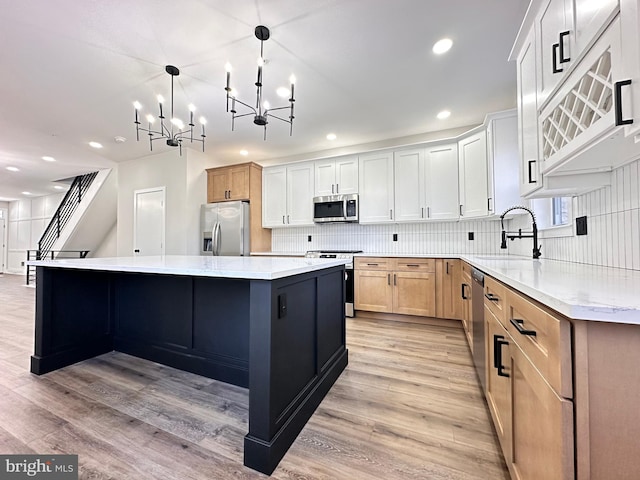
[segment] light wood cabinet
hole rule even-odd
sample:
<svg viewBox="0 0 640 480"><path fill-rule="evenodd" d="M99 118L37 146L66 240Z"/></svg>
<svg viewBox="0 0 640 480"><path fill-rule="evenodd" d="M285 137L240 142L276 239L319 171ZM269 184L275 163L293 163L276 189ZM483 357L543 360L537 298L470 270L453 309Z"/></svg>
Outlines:
<svg viewBox="0 0 640 480"><path fill-rule="evenodd" d="M361 257L355 259L355 309L376 312L406 314L422 316L436 316L435 294L436 290L435 263L432 259L383 258Z"/></svg>
<svg viewBox="0 0 640 480"><path fill-rule="evenodd" d="M245 164L209 169L207 170L208 184L208 203L239 200L250 200L250 179L251 169L253 164L249 163Z"/></svg>
<svg viewBox="0 0 640 480"><path fill-rule="evenodd" d="M511 477L518 480L556 479L568 480L575 478L574 457L574 418L571 326L569 322L490 277L485 277L485 329L487 401Z"/></svg>
<svg viewBox="0 0 640 480"><path fill-rule="evenodd" d="M472 324L472 287L471 266L465 262L461 262L462 266L461 271L460 298L461 298L461 319L470 349L473 349Z"/></svg>
<svg viewBox="0 0 640 480"><path fill-rule="evenodd" d="M207 169L207 202L212 203L228 201L241 200L249 202L250 225L250 251L255 252L271 251L271 231L262 226L262 167L257 164L250 162L243 164Z"/></svg>
<svg viewBox="0 0 640 480"><path fill-rule="evenodd" d="M455 319L462 320L463 300L461 294L461 288L462 274L461 261L457 259L436 259L436 274L437 318Z"/></svg>

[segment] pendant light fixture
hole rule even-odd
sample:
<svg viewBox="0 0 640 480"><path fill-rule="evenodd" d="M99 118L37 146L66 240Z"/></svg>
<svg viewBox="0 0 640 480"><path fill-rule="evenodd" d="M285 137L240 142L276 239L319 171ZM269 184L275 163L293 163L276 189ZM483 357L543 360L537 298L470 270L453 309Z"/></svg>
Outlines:
<svg viewBox="0 0 640 480"><path fill-rule="evenodd" d="M196 141L202 143L202 150L204 153L205 131L206 118L200 116L201 131L200 138L194 138L194 113L196 109L193 104L188 105L189 113L189 122L186 126L183 121L174 116L174 77L178 76L180 72L178 68L172 65L167 65L164 70L171 76L171 84L170 115L168 126L165 122L163 107L165 100L161 94L157 96L159 107L159 113L158 117L160 125L158 130L153 130L152 127L156 120L153 115L147 114L145 118L148 124L148 129L140 126L141 105L138 101L134 102L135 114L136 138L139 142L139 131L147 132L149 138L150 150L153 151L153 141L160 139L165 139L168 146L175 147L179 147L181 156L182 152L182 142L186 139L192 142Z"/></svg>
<svg viewBox="0 0 640 480"><path fill-rule="evenodd" d="M260 25L255 28L254 32L257 39L260 40L260 56L258 59L257 80L254 85L257 87L256 96L255 107L236 98L234 91L230 86L231 66L228 62L225 67L226 71L226 82L227 112L231 112L232 116L232 132L236 124L234 119L252 115L254 124L264 127L264 140L266 140L266 128L270 118L274 118L282 121L290 125L290 137L292 134L292 129L294 117L294 93L295 77L291 74L290 81L290 92L289 105L271 108L267 102L263 100L263 68L265 63L263 53L263 43L270 38L270 31L266 26ZM288 119L272 114L273 111L289 109L289 114ZM247 113L237 114L236 104L240 104L249 110ZM231 110L229 105L231 101Z"/></svg>

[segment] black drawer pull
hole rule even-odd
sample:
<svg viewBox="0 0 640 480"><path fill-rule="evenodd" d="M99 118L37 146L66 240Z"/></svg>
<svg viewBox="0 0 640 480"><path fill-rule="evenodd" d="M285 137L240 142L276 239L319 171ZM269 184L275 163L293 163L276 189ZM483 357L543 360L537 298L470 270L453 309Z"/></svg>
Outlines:
<svg viewBox="0 0 640 480"><path fill-rule="evenodd" d="M528 182L529 184L533 183L537 183L537 180L534 180L532 177L532 164L536 162L536 160L529 160L528 163Z"/></svg>
<svg viewBox="0 0 640 480"><path fill-rule="evenodd" d="M564 31L559 34L559 63L566 63L570 61L570 57L565 57L565 48L564 50L565 41L564 37L568 36L570 33L570 31Z"/></svg>
<svg viewBox="0 0 640 480"><path fill-rule="evenodd" d="M377 263L367 263L368 266L379 266L379 264Z"/></svg>
<svg viewBox="0 0 640 480"><path fill-rule="evenodd" d="M622 104L621 95L622 97L622 87L625 86L631 85L632 81L630 79L626 80L615 82L614 89L615 113L615 126L633 124L633 119L623 119Z"/></svg>
<svg viewBox="0 0 640 480"><path fill-rule="evenodd" d="M486 298L491 301L495 302L499 302L500 300L500 298L499 297L489 293L485 293L485 298Z"/></svg>
<svg viewBox="0 0 640 480"><path fill-rule="evenodd" d="M465 287L468 287L468 285L464 283L462 283L461 286L461 295L462 299L466 299L470 298L465 295Z"/></svg>
<svg viewBox="0 0 640 480"><path fill-rule="evenodd" d="M537 336L536 331L532 330L527 330L523 328L523 326L524 320L520 319L512 319L514 318L510 319L510 323L517 329L520 334L530 336Z"/></svg>
<svg viewBox="0 0 640 480"><path fill-rule="evenodd" d="M406 264L407 267L420 267L420 265L418 264Z"/></svg>
<svg viewBox="0 0 640 480"><path fill-rule="evenodd" d="M554 74L563 72L563 69L557 67L558 61L558 51L560 47L560 43L557 43L552 45L552 73Z"/></svg>

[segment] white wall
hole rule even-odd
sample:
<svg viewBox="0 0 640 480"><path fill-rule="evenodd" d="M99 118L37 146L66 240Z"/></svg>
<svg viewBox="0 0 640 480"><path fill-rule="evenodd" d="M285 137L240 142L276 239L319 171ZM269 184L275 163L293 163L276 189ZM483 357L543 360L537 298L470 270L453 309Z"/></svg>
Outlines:
<svg viewBox="0 0 640 480"><path fill-rule="evenodd" d="M118 164L117 256L133 256L133 231L134 191L148 188L165 187L166 194L165 213L166 217L165 228L165 255L175 255L198 254L198 249L200 204L206 203L206 176L204 169L211 165L211 159L200 152L185 147L181 157L176 149Z"/></svg>
<svg viewBox="0 0 640 480"><path fill-rule="evenodd" d="M605 187L573 199L573 230L571 236L541 239L542 257L572 262L640 270L640 193L639 188L640 160L612 171L612 186ZM532 246L531 239L509 241L509 254L530 255ZM575 217L587 215L587 236L575 236ZM510 230L526 229L530 228L530 217L519 216L511 221Z"/></svg>
<svg viewBox="0 0 640 480"><path fill-rule="evenodd" d="M26 259L26 250L31 249L37 249L37 243L64 196L64 193L14 201L9 203L7 257L7 271L11 273L25 273L25 268L22 264Z"/></svg>
<svg viewBox="0 0 640 480"><path fill-rule="evenodd" d="M117 256L117 224L114 224L113 226L105 236L101 244L89 254L89 257L93 257L97 258L102 257L113 257Z"/></svg>

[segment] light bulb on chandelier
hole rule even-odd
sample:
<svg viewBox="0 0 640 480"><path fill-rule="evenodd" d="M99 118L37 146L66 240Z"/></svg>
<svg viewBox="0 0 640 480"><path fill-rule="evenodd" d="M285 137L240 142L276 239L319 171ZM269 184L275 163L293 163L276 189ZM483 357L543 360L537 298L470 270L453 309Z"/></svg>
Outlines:
<svg viewBox="0 0 640 480"><path fill-rule="evenodd" d="M260 25L255 28L254 34L260 41L260 55L258 59L257 81L254 83L257 88L256 95L255 107L244 102L238 99L235 90L230 86L232 67L230 63L225 64L226 76L226 86L227 112L231 112L232 116L232 132L235 127L235 119L247 116L253 116L253 120L254 124L264 127L264 140L266 140L266 128L270 118L274 118L289 124L291 137L294 117L294 91L295 77L291 74L290 81L290 89L289 106L284 106L271 108L268 102L263 101L263 95L262 91L263 83L263 68L265 64L263 53L263 43L270 38L270 30L265 26ZM285 109L289 110L289 114L288 119L273 114L272 112ZM250 111L237 115L236 102Z"/></svg>
<svg viewBox="0 0 640 480"><path fill-rule="evenodd" d="M153 140L165 139L168 146L179 147L181 156L182 152L182 142L186 139L192 142L196 141L202 143L202 150L204 153L205 133L205 127L206 121L204 117L200 117L201 129L200 138L194 138L194 113L196 108L193 104L189 104L188 108L189 112L189 122L186 129L183 121L174 116L174 77L178 76L180 72L178 68L171 65L166 65L165 70L171 77L171 97L170 101L171 115L169 119L169 125L164 124L165 117L163 111L163 105L166 99L161 95L157 95L157 99L159 107L159 113L158 117L160 121L159 130L153 130L152 126L155 122L154 116L150 114L145 115L148 124L148 128L140 127L139 113L143 107L137 100L133 103L135 111L136 138L139 142L139 131L147 132L149 138L150 150L153 151Z"/></svg>

